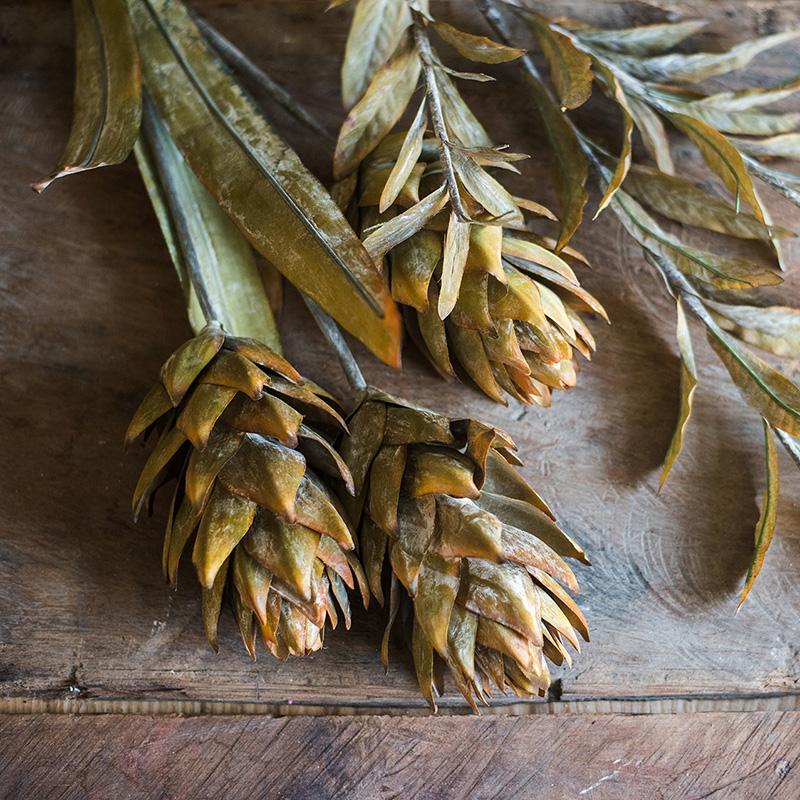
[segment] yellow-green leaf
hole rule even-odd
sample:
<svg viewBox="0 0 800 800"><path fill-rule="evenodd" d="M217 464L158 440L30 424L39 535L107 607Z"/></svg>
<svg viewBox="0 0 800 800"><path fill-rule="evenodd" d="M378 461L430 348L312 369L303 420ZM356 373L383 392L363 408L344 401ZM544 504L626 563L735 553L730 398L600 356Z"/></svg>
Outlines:
<svg viewBox="0 0 800 800"><path fill-rule="evenodd" d="M501 63L517 59L526 52L522 49L511 47L494 41L484 36L473 35L460 30L445 22L435 22L433 26L440 38L455 49L464 57L472 61L493 64Z"/></svg>
<svg viewBox="0 0 800 800"><path fill-rule="evenodd" d="M712 312L719 325L740 340L781 357L800 358L800 309L783 306L775 306L761 307L749 305L734 305L707 300L705 304Z"/></svg>
<svg viewBox="0 0 800 800"><path fill-rule="evenodd" d="M192 258L226 333L236 336L256 339L281 353L280 338L267 294L250 246L236 227L194 175L169 136L163 122L153 109L147 116L145 131L155 139L149 148L141 139L136 145L135 152L138 164L186 299L188 316L195 333L199 333L207 322L200 306L186 259ZM181 230L188 241L181 244Z"/></svg>
<svg viewBox="0 0 800 800"><path fill-rule="evenodd" d="M737 213L728 203L698 187L687 180L649 167L633 166L625 183L625 190L654 210L672 220L745 239L757 239L766 242L770 241L770 230L753 215L743 212ZM781 228L773 229L773 235L780 237L793 236L791 231Z"/></svg>
<svg viewBox="0 0 800 800"><path fill-rule="evenodd" d="M361 100L351 109L341 127L334 155L334 179L340 180L356 169L361 162L384 138L399 120L405 111L417 84L421 68L418 50L406 39L388 62L378 69Z"/></svg>
<svg viewBox="0 0 800 800"><path fill-rule="evenodd" d="M709 167L719 176L736 199L736 211L740 209L740 201L743 200L750 205L756 218L763 220L760 204L751 179L741 155L725 136L709 125L695 118L680 114L670 114L669 118L697 147Z"/></svg>
<svg viewBox="0 0 800 800"><path fill-rule="evenodd" d="M710 344L722 361L747 403L757 410L770 424L795 436L800 435L800 389L788 378L754 354L748 351L721 330L709 328L707 333Z"/></svg>
<svg viewBox="0 0 800 800"><path fill-rule="evenodd" d="M677 298L676 302L677 320L677 330L676 335L680 353L681 364L680 381L680 400L678 421L664 461L659 480L659 491L663 486L670 472L682 449L685 431L691 415L693 395L697 384L697 375L692 344L690 334L681 300Z"/></svg>
<svg viewBox="0 0 800 800"><path fill-rule="evenodd" d="M349 110L360 100L376 71L392 56L400 42L402 34L412 21L406 0L358 0L348 34L341 74L342 95L345 108Z"/></svg>
<svg viewBox="0 0 800 800"><path fill-rule="evenodd" d="M731 143L741 151L759 158L782 158L796 160L800 160L800 133L787 133L765 139L758 140L731 138Z"/></svg>
<svg viewBox="0 0 800 800"><path fill-rule="evenodd" d="M575 34L582 40L609 50L634 55L646 55L671 49L674 46L703 28L707 23L703 20L691 20L677 23L661 23L621 29L573 28Z"/></svg>
<svg viewBox="0 0 800 800"><path fill-rule="evenodd" d="M659 169L663 172L670 174L674 173L674 166L671 154L670 144L663 121L648 105L631 97L628 101L629 111L642 137L643 143L648 152L655 161Z"/></svg>
<svg viewBox="0 0 800 800"><path fill-rule="evenodd" d="M592 82L592 62L590 57L576 47L569 37L552 29L548 18L535 12L525 11L524 16L535 34L549 66L550 76L563 110L576 108L584 104L591 94Z"/></svg>
<svg viewBox="0 0 800 800"><path fill-rule="evenodd" d="M470 229L470 224L459 220L455 213L451 213L444 245L441 285L441 292L438 303L438 311L440 319L445 319L452 311L457 301L469 249Z"/></svg>
<svg viewBox="0 0 800 800"><path fill-rule="evenodd" d="M301 291L309 295L340 324L367 345L379 358L395 366L399 363L401 322L382 276L324 187L314 178L291 149L272 130L263 116L211 51L183 5L175 0L131 0L130 6L140 48L148 89L174 140L196 175L256 249Z"/></svg>
<svg viewBox="0 0 800 800"><path fill-rule="evenodd" d="M766 476L767 482L762 500L761 509L755 532L755 547L752 561L749 567L744 587L737 607L742 605L750 591L762 567L775 531L779 493L779 465L774 436L769 422L764 418L763 427L765 444Z"/></svg>
<svg viewBox="0 0 800 800"><path fill-rule="evenodd" d="M722 53L700 53L686 54L674 53L648 58L620 57L617 61L620 67L640 78L663 83L680 82L698 82L742 68L748 65L755 56L766 50L794 40L800 35L800 28L741 43Z"/></svg>
<svg viewBox="0 0 800 800"><path fill-rule="evenodd" d="M381 194L379 206L379 212L384 213L396 200L416 164L422 150L423 141L427 126L426 101L424 98L406 135L399 153Z"/></svg>
<svg viewBox="0 0 800 800"><path fill-rule="evenodd" d="M130 154L138 134L141 112L141 74L136 44L125 0L72 0L76 35L76 70L72 126L66 147L56 170L47 178L33 185L34 190L41 192L54 180L67 175L103 166L121 163Z"/></svg>

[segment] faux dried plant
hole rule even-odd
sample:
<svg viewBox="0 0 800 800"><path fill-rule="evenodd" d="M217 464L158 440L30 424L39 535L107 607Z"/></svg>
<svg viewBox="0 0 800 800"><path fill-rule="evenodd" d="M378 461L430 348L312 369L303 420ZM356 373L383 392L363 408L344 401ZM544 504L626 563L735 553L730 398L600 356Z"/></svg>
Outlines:
<svg viewBox="0 0 800 800"><path fill-rule="evenodd" d="M527 157L497 146L461 96L457 81L490 81L485 74L457 72L444 64L434 46L433 36L473 62L494 64L519 58L523 52L432 19L426 3L395 0L384 2L359 1L355 7L342 70L342 91L349 112L340 132L334 157L334 175L339 181L336 194L357 224L368 252L386 269L394 300L402 306L407 329L439 372L449 378L465 373L490 397L503 403L506 393L524 402L550 405L552 389L569 389L576 383L575 349L589 359L595 343L583 317L587 311L606 316L602 306L581 287L572 265L584 260L580 253L528 230L524 215L556 219L541 203L511 195L494 174L518 170L515 164ZM395 130L403 116L411 116L408 130Z"/></svg>
<svg viewBox="0 0 800 800"><path fill-rule="evenodd" d="M389 605L410 627L415 666L424 696L434 707L445 663L471 706L491 695L490 681L523 695L544 694L549 682L545 660L570 661L566 643L578 647L577 634L588 637L585 619L561 583L577 592L577 581L561 556L585 559L583 551L555 525L549 508L515 471L514 445L505 433L473 420L454 421L368 388L328 312L389 364L399 362L398 314L379 271L333 202L223 66L203 35L234 57L237 51L173 0L132 0L103 4L92 15L76 0L79 55L73 128L63 162L52 177L122 161L132 147L182 288L194 336L171 355L131 421L126 442L150 435L155 440L134 492L134 512L149 504L159 487L173 487L162 556L165 575L174 586L181 557L189 550L202 588L203 624L214 648L223 597L228 592L245 647L254 657L258 632L274 656L305 655L322 648L326 623L351 622L349 589L358 588L366 606L373 594L382 601L381 573L385 553L394 566ZM298 287L340 355L358 400L347 425L332 398L283 359L273 308L280 304L280 277L272 265ZM314 121L273 85L273 94L308 123ZM359 524L368 549L359 558L355 533ZM257 266L251 245L271 262ZM406 587L410 602L401 601L398 580ZM382 412L384 425L368 424Z"/></svg>
<svg viewBox="0 0 800 800"><path fill-rule="evenodd" d="M755 289L780 283L783 264L782 242L793 233L775 225L761 196L760 182L800 206L800 177L773 167L772 158L800 159L800 113L766 111L763 107L787 99L800 89L797 77L775 86L747 88L709 93L702 88L703 81L745 68L757 54L800 38L800 30L790 31L739 44L722 53L673 52L673 48L697 32L705 23L698 21L656 24L621 30L598 29L575 20L551 19L532 9L488 0L477 0L488 22L506 43L524 22L548 65L550 83L546 84L530 54L520 60L533 101L556 156L556 180L562 204L562 242L580 224L587 198L583 187L591 166L603 194L597 213L608 207L637 242L677 303L677 340L681 357L681 397L678 424L660 476L662 485L680 452L698 379L686 311L702 322L708 341L746 400L763 418L767 480L755 536L756 546L740 602L744 601L762 565L775 529L779 482L776 437L800 466L800 448L793 437L800 434L800 388L744 345L743 341L778 356L799 355L800 310L766 305L747 296ZM596 85L617 108L623 121L623 139L619 156L613 156L596 141L596 133L579 127L566 113L587 101ZM730 237L763 241L771 252L771 266L731 254L736 248L723 245L712 251L691 246L684 235L666 231L653 214ZM729 200L675 174L668 128L686 137L721 184ZM633 161L633 137L636 130L655 164L638 164Z"/></svg>

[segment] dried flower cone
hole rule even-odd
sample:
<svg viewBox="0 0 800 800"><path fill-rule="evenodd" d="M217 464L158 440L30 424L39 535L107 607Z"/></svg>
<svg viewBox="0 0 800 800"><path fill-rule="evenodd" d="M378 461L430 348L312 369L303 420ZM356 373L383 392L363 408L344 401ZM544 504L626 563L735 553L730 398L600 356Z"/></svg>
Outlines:
<svg viewBox="0 0 800 800"><path fill-rule="evenodd" d="M360 552L372 594L383 605L382 574L387 553L392 576L389 619L381 655L387 664L389 629L402 608L401 583L413 604L411 646L421 692L434 708L443 689L442 668L446 664L457 686L473 708L491 694L490 683L523 696L544 695L549 683L546 657L557 664L571 661L565 643L579 649L578 634L588 641L587 625L581 611L562 585L577 593L579 584L563 556L588 562L582 549L556 525L549 507L515 470L514 444L504 432L474 420L452 420L427 410L416 408L370 388L348 423L350 430L340 449L352 473L357 492L354 513L360 516Z"/></svg>
<svg viewBox="0 0 800 800"><path fill-rule="evenodd" d="M161 369L160 382L150 391L135 414L125 438L128 443L154 427L161 433L144 467L132 500L137 513L154 490L172 476L178 479L164 541L163 564L168 581L175 586L180 557L194 534L192 557L203 592L203 621L209 642L217 648L217 628L225 586L230 585L235 615L247 650L254 657L257 630L271 653L280 659L321 649L326 619L337 625L335 598L349 628L350 610L346 587L354 588L354 573L366 602L369 594L360 566L353 554L354 540L336 499L309 466L310 462L339 477L348 488L353 488L349 470L325 438L307 425L308 420L318 420L323 426L344 427L342 419L316 386L305 381L285 359L256 340L229 337L213 322L173 353Z"/></svg>
<svg viewBox="0 0 800 800"><path fill-rule="evenodd" d="M457 369L466 374L491 398L502 403L506 393L523 402L550 406L552 391L575 387L577 366L574 350L589 359L596 344L582 316L588 312L606 316L601 304L582 288L568 260L583 261L581 254L568 246L560 255L553 251L554 241L527 231L519 215L504 226L490 219L465 189L461 194L479 221L462 224L446 207L447 196L437 187L441 179L438 147L433 140L424 142L419 161L391 206L382 213L378 212L406 134L390 135L362 165L358 196L365 247L380 258L389 243L388 260L392 296L403 308L407 328L441 375L455 378ZM414 215L427 204L431 213L420 230L400 242L403 215ZM518 207L535 214L553 217L545 206L515 197ZM506 164L515 155L493 149L493 164Z"/></svg>

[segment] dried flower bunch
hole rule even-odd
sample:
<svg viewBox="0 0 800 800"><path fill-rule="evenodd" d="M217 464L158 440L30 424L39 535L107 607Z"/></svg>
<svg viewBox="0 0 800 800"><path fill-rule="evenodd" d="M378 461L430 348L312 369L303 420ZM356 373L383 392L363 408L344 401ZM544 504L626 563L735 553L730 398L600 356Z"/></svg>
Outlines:
<svg viewBox="0 0 800 800"><path fill-rule="evenodd" d="M381 575L385 552L394 566L390 608L412 626L413 652L423 694L434 707L444 662L472 707L491 696L489 681L523 695L544 694L549 682L545 656L557 663L571 660L565 646L588 636L585 619L564 587L577 592L577 581L561 556L586 560L582 550L556 526L548 507L514 470L513 442L500 431L472 420L453 421L368 388L334 318L389 364L399 363L400 319L380 270L325 190L310 174L223 65L217 50L252 74L254 67L215 31L192 17L178 0L134 0L103 5L93 17L82 2L75 2L79 49L75 112L70 140L55 177L122 161L133 150L182 288L194 336L171 355L130 423L126 443L148 434L155 440L134 493L134 513L151 504L157 489L169 484L173 494L163 547L163 572L174 587L181 556L190 552L202 590L202 618L207 638L216 649L223 596L228 595L247 651L255 657L257 634L275 657L302 656L322 648L326 624L351 623L349 591L358 588L365 606L373 595L383 602ZM358 401L348 426L331 397L283 359L275 318L281 302L281 273L300 290L341 359ZM269 91L305 122L316 123L274 84ZM382 426L364 425L379 410L385 415ZM359 556L356 526L369 549ZM398 579L414 603L401 602ZM251 246L270 262L257 266Z"/></svg>
<svg viewBox="0 0 800 800"><path fill-rule="evenodd" d="M681 359L681 397L678 424L660 476L662 485L680 452L698 379L686 309L703 324L709 342L747 402L763 417L768 482L755 535L756 546L740 602L744 601L762 565L775 528L779 483L776 436L800 467L800 450L793 437L800 434L800 388L741 343L746 342L777 356L799 356L800 310L766 305L745 293L781 282L782 240L795 234L774 224L757 185L759 181L800 206L800 178L767 163L773 158L800 159L800 113L766 111L762 107L784 100L800 90L798 78L771 87L705 92L702 82L746 67L758 53L800 39L800 30L789 31L742 43L722 53L678 53L671 50L705 25L700 21L656 24L621 30L597 29L575 20L553 20L532 9L490 0L477 0L487 20L504 42L512 41L510 17L524 21L547 63L550 81L547 85L529 54L520 59L533 100L557 158L556 180L562 204L562 227L578 226L588 197L583 189L591 165L603 193L598 212L610 207L629 234L643 247L646 259L662 277L677 306L677 336ZM580 128L565 112L585 103L595 85L618 109L623 121L623 140L619 156L613 156L597 142L595 133ZM734 238L765 242L771 265L730 254L734 247L711 251L691 246L682 235L666 231L653 215ZM730 199L709 192L675 172L667 124L689 140ZM633 137L636 130L655 164L633 164Z"/></svg>
<svg viewBox="0 0 800 800"><path fill-rule="evenodd" d="M582 254L566 246L568 235L556 242L527 230L523 214L555 220L554 215L539 202L512 196L490 171L518 171L514 163L527 157L496 146L458 92L456 80L490 81L487 75L454 71L443 63L433 45L431 33L473 62L494 64L518 58L524 52L466 32L431 18L426 3L397 0L382 2L360 1L355 7L342 69L342 92L349 113L341 129L334 156L334 175L340 182L337 194L348 205L368 251L379 264L385 262L393 299L402 306L407 329L438 371L449 379L465 372L490 398L503 403L506 393L526 403L550 404L552 390L572 388L576 381L575 349L589 359L595 342L582 317L587 312L606 316L601 304L582 288L570 263L580 263ZM413 116L407 131L394 131L411 104ZM420 80L424 90L419 106L414 98Z"/></svg>

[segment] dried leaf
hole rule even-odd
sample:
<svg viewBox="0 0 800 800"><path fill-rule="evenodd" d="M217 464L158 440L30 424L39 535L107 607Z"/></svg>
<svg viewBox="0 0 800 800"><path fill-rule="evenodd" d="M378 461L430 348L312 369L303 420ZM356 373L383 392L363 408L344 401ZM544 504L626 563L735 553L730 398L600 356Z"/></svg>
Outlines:
<svg viewBox="0 0 800 800"><path fill-rule="evenodd" d="M674 174L674 166L671 154L670 145L664 124L659 116L644 103L632 97L629 100L629 111L641 135L645 147L661 171L670 174Z"/></svg>
<svg viewBox="0 0 800 800"><path fill-rule="evenodd" d="M755 216L763 221L760 204L751 179L741 155L725 136L702 121L680 114L670 114L669 119L695 144L709 167L719 176L736 199L736 211L740 209L741 200L747 202L751 207Z"/></svg>
<svg viewBox="0 0 800 800"><path fill-rule="evenodd" d="M390 173L380 197L379 212L384 213L395 201L402 190L413 169L416 164L422 150L423 139L427 128L426 101L424 98L406 135L396 161Z"/></svg>
<svg viewBox="0 0 800 800"><path fill-rule="evenodd" d="M34 191L42 192L52 181L67 175L121 162L130 154L138 135L141 113L141 75L138 53L125 0L108 0L98 3L91 0L73 0L76 40L76 69L73 119L68 141L58 167L48 178L33 184Z"/></svg>
<svg viewBox="0 0 800 800"><path fill-rule="evenodd" d="M760 87L731 91L727 91L709 95L695 101L691 105L695 107L711 108L721 111L727 111L731 112L744 111L781 101L800 91L800 78L795 78L776 86L770 87Z"/></svg>
<svg viewBox="0 0 800 800"><path fill-rule="evenodd" d="M524 55L525 51L498 43L486 37L466 33L444 22L435 22L433 26L440 38L455 49L462 56L472 61L493 64L501 63L514 60Z"/></svg>
<svg viewBox="0 0 800 800"><path fill-rule="evenodd" d="M581 39L589 43L612 51L634 55L646 55L671 49L685 39L702 29L707 23L703 20L690 20L677 23L661 23L623 29L574 28L574 32Z"/></svg>
<svg viewBox="0 0 800 800"><path fill-rule="evenodd" d="M691 415L693 395L697 384L697 375L691 338L681 299L677 298L676 302L677 320L677 339L681 360L680 385L680 400L678 421L663 465L659 480L659 491L663 486L671 470L681 451L687 424Z"/></svg>
<svg viewBox="0 0 800 800"><path fill-rule="evenodd" d="M543 84L526 69L526 75L533 99L539 112L556 160L555 181L561 207L561 225L556 250L560 250L566 246L582 221L584 207L588 199L585 185L588 174L588 163L574 130L558 107L553 101Z"/></svg>
<svg viewBox="0 0 800 800"><path fill-rule="evenodd" d="M763 425L765 444L766 472L767 482L762 501L760 516L756 526L755 535L755 548L752 561L748 569L745 584L738 605L738 609L742 605L750 591L762 567L775 530L779 492L779 465L774 436L770 424L764 418Z"/></svg>
<svg viewBox="0 0 800 800"><path fill-rule="evenodd" d="M261 254L285 275L299 290L305 292L384 361L397 366L399 362L401 328L399 315L391 300L382 277L328 193L270 127L207 46L182 4L163 0L132 0L130 6L145 70L147 86L176 143L197 176Z"/></svg>
<svg viewBox="0 0 800 800"><path fill-rule="evenodd" d="M796 129L800 120L800 112L786 113L772 113L753 111L727 111L701 105L697 103L670 103L671 107L676 111L697 118L715 129L726 133L746 135L771 135L785 133Z"/></svg>
<svg viewBox="0 0 800 800"><path fill-rule="evenodd" d="M451 213L446 235L443 255L441 287L438 305L438 314L441 319L447 318L452 311L459 297L459 291L466 264L469 247L470 235L470 224L460 221L455 213Z"/></svg>
<svg viewBox="0 0 800 800"><path fill-rule="evenodd" d="M441 95L441 101L449 135L457 143L465 147L492 147L491 139L482 125L464 101L457 89L445 71L437 66L434 70L437 87Z"/></svg>
<svg viewBox="0 0 800 800"><path fill-rule="evenodd" d="M682 178L666 174L653 168L636 166L631 170L625 186L627 192L662 215L679 222L746 239L770 240L770 231L763 223L751 214L736 211L729 204ZM791 236L795 234L785 229L774 229L774 235Z"/></svg>
<svg viewBox="0 0 800 800"><path fill-rule="evenodd" d="M459 150L454 150L451 154L456 171L465 188L473 198L490 214L495 218L502 218L503 223L513 224L522 222L522 216L512 196L505 188L470 157Z"/></svg>
<svg viewBox="0 0 800 800"><path fill-rule="evenodd" d="M757 410L770 424L795 436L800 435L800 389L792 381L754 354L747 351L721 330L709 328L707 332L710 344L722 361L747 403Z"/></svg>
<svg viewBox="0 0 800 800"><path fill-rule="evenodd" d="M541 14L525 10L524 17L531 27L542 49L550 70L550 76L563 110L576 108L584 104L591 94L592 84L592 59L576 47L568 36L551 29L549 19Z"/></svg>
<svg viewBox="0 0 800 800"><path fill-rule="evenodd" d="M350 111L341 128L334 156L334 179L340 180L356 169L362 160L381 142L402 116L416 87L421 68L419 53L409 40L406 41L389 60L377 70L364 96Z"/></svg>
<svg viewBox="0 0 800 800"><path fill-rule="evenodd" d="M722 53L704 53L684 54L674 53L649 58L621 57L615 59L620 67L642 79L665 83L674 82L694 83L746 67L755 56L764 51L796 39L800 34L800 30L791 30L754 40L743 42Z"/></svg>
<svg viewBox="0 0 800 800"><path fill-rule="evenodd" d="M277 352L281 352L280 338L267 294L250 246L236 227L197 179L175 146L162 121L152 107L145 128L154 137L150 149L141 140L135 145L136 158L186 299L188 315L194 331L198 333L207 324L194 289L187 261L190 257L201 276L204 286L225 331L235 336L258 339ZM187 240L182 246L180 230ZM158 180L158 170L163 176Z"/></svg>
<svg viewBox="0 0 800 800"><path fill-rule="evenodd" d="M600 63L596 62L595 66L603 78L607 93L620 109L623 119L623 140L619 158L616 166L595 214L594 220L609 203L627 176L631 164L632 152L632 137L634 126L634 121L624 92L618 80L612 71Z"/></svg>
<svg viewBox="0 0 800 800"><path fill-rule="evenodd" d="M800 133L787 133L781 135L759 140L730 138L730 142L741 151L759 158L780 158L800 160Z"/></svg>
<svg viewBox="0 0 800 800"><path fill-rule="evenodd" d="M345 108L349 110L360 100L378 68L388 61L399 45L402 35L411 22L411 17L406 0L358 0L348 34L341 74L342 95Z"/></svg>
<svg viewBox="0 0 800 800"><path fill-rule="evenodd" d="M782 306L759 307L750 305L733 305L704 299L705 305L713 312L716 320L721 327L746 343L760 348L781 357L800 358L800 309Z"/></svg>
<svg viewBox="0 0 800 800"><path fill-rule="evenodd" d="M443 185L436 190L432 192L415 205L370 232L363 242L364 247L376 262L380 261L386 253L418 232L448 204L447 186Z"/></svg>

